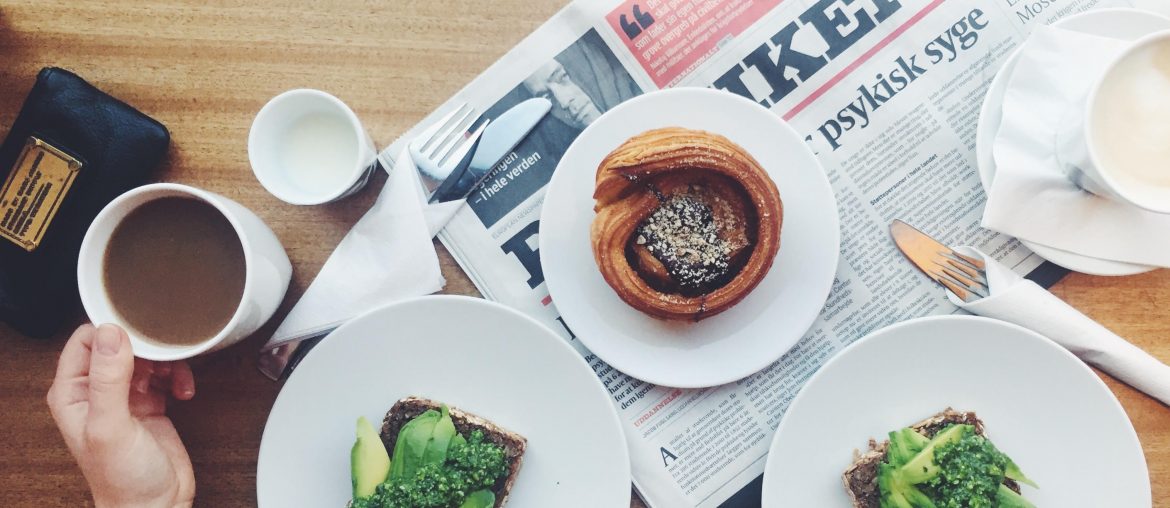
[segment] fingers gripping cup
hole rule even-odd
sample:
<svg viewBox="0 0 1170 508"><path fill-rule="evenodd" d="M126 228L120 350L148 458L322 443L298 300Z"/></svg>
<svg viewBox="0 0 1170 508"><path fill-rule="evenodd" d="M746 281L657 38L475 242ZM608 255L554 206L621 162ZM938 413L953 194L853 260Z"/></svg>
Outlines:
<svg viewBox="0 0 1170 508"><path fill-rule="evenodd" d="M336 97L322 91L307 89L294 89L281 94L270 100L258 113L251 127L248 142L249 160L255 175L265 189L278 198L290 204L305 205L320 204L339 200L363 188L376 164L377 155L372 141L353 111Z"/></svg>
<svg viewBox="0 0 1170 508"><path fill-rule="evenodd" d="M291 265L278 239L259 217L234 201L213 193L178 184L153 184L134 189L116 198L100 212L88 230L82 244L78 267L79 290L84 308L94 323L115 323L127 330L136 356L157 361L177 360L222 349L252 334L271 317L282 300L291 278Z"/></svg>
<svg viewBox="0 0 1170 508"><path fill-rule="evenodd" d="M1063 157L1074 179L1085 189L1096 194L1159 213L1170 213L1170 31L1152 34L1129 45L1112 60L1090 90L1084 107L1060 134Z"/></svg>

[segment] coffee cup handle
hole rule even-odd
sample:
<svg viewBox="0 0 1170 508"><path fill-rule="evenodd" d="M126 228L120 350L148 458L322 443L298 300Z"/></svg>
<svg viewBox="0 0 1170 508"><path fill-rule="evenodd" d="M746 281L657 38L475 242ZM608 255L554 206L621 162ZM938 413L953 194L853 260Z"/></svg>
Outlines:
<svg viewBox="0 0 1170 508"><path fill-rule="evenodd" d="M1085 115L1082 107L1070 104L1066 109L1058 126L1054 141L1055 147L1055 155L1059 166L1071 182L1087 192L1103 197L1110 198L1113 194L1093 179L1092 161L1088 148L1088 143L1085 133Z"/></svg>

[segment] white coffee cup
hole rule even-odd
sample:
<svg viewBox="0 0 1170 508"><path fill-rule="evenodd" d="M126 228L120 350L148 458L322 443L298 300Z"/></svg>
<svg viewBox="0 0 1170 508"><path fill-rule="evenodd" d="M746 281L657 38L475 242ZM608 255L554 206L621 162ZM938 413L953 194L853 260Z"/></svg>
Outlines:
<svg viewBox="0 0 1170 508"><path fill-rule="evenodd" d="M262 220L244 206L217 194L180 184L160 183L135 188L114 199L95 217L82 242L77 270L81 301L91 321L96 324L115 323L126 330L136 356L154 361L172 361L220 350L252 334L270 318L282 301L291 279L291 265L284 249L275 235ZM131 211L148 202L165 197L181 197L197 199L213 206L231 223L241 243L245 262L245 282L241 300L229 322L213 337L193 345L174 345L149 340L124 321L114 309L105 287L103 273L104 258L108 243L116 227Z"/></svg>
<svg viewBox="0 0 1170 508"><path fill-rule="evenodd" d="M1089 192L1158 213L1170 213L1170 68L1159 70L1149 56L1157 47L1166 50L1165 58L1170 58L1170 30L1147 35L1131 43L1109 63L1091 87L1083 109L1072 112L1067 123L1058 134L1058 146L1062 164L1076 183ZM1161 182L1156 182L1144 172L1161 173Z"/></svg>
<svg viewBox="0 0 1170 508"><path fill-rule="evenodd" d="M301 205L321 204L338 200L354 193L364 186L376 164L377 154L373 142L353 111L339 99L323 91L308 89L294 89L274 97L259 111L252 124L248 140L249 161L255 175L265 189L278 198L290 204Z"/></svg>

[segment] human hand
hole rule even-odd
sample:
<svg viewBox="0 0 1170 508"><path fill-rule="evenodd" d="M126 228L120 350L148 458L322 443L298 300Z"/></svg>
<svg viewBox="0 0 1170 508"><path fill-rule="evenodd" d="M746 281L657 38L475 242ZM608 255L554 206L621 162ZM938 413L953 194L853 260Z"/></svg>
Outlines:
<svg viewBox="0 0 1170 508"><path fill-rule="evenodd" d="M172 423L165 415L167 394L187 401L195 395L192 371L185 362L162 363L134 358L128 336L120 327L107 324L97 328L85 324L75 332L63 349L54 381L46 397L52 415L71 453L77 461L89 485L97 507L190 507L194 501L195 485L191 461Z"/></svg>

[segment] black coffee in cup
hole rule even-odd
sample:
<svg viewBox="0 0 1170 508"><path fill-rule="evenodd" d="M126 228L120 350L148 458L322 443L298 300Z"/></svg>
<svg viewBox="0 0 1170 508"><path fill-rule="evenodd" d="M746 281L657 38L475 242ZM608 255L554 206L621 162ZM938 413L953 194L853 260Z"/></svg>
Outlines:
<svg viewBox="0 0 1170 508"><path fill-rule="evenodd" d="M164 197L146 202L129 212L113 231L105 251L103 263L103 285L115 312L131 327L146 339L166 345L191 345L213 338L230 322L242 299L246 277L246 266L244 252L239 236L231 223L216 207L202 200L184 197Z"/></svg>

